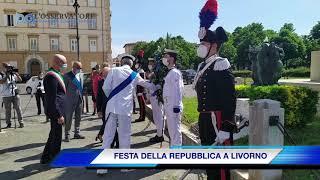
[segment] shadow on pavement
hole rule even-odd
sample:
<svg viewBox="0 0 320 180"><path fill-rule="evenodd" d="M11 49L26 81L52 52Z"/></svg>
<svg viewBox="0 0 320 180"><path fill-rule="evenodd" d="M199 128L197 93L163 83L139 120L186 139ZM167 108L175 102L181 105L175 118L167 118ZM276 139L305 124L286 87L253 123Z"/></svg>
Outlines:
<svg viewBox="0 0 320 180"><path fill-rule="evenodd" d="M15 160L14 162L24 162L36 160L40 160L41 158L42 153L32 156L28 157Z"/></svg>
<svg viewBox="0 0 320 180"><path fill-rule="evenodd" d="M30 144L14 147L8 148L0 150L0 154L8 153L18 151L30 149L41 147L45 145L45 143L32 143L34 144Z"/></svg>
<svg viewBox="0 0 320 180"><path fill-rule="evenodd" d="M46 171L50 170L50 167L45 165L41 165L40 163L35 163L37 164L32 164L22 167L22 170L16 171L7 171L0 174L0 179L6 180L13 179L19 179L26 178L33 175Z"/></svg>
<svg viewBox="0 0 320 180"><path fill-rule="evenodd" d="M156 133L156 129L152 130L151 130L139 132L132 134L132 136L147 136L145 135Z"/></svg>
<svg viewBox="0 0 320 180"><path fill-rule="evenodd" d="M102 122L101 121L101 125L99 125L89 127L81 130L82 131L96 131L100 130L100 127L102 126Z"/></svg>

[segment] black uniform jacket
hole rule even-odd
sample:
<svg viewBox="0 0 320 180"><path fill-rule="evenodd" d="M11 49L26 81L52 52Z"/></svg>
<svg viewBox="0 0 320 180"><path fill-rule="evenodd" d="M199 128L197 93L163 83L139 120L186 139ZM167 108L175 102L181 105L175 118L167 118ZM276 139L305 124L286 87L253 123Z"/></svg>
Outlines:
<svg viewBox="0 0 320 180"><path fill-rule="evenodd" d="M220 59L219 59L211 65L203 74L199 79L196 85L196 89L198 101L198 110L201 114L201 112L205 112L220 111L222 115L222 126L221 130L230 132L234 130L235 126L234 120L236 105L236 99L235 84L234 77L230 69L223 70L219 71L214 69L215 64L219 63ZM205 66L203 65L200 70Z"/></svg>

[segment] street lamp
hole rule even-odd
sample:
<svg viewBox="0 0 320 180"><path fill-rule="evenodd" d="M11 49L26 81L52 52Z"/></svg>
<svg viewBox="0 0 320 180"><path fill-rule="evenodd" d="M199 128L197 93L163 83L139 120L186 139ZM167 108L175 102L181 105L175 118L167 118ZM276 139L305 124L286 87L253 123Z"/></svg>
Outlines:
<svg viewBox="0 0 320 180"><path fill-rule="evenodd" d="M80 57L79 44L79 32L78 17L78 8L80 8L80 5L78 4L78 0L75 0L75 4L74 2L73 7L75 8L76 18L76 29L77 33L76 37L77 41L77 61L81 62L80 61Z"/></svg>

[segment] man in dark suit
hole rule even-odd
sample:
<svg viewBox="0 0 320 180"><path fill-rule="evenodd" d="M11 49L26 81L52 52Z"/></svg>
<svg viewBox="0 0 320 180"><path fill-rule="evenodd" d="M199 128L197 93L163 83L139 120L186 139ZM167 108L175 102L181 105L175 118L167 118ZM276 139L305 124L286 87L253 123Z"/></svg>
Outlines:
<svg viewBox="0 0 320 180"><path fill-rule="evenodd" d="M52 60L52 66L47 73L44 79L45 98L47 103L46 110L46 114L50 119L51 128L49 136L41 158L41 164L46 164L50 163L61 150L62 130L62 126L64 123L64 118L63 116L65 112L65 106L64 106L66 90L62 75L61 74L67 67L67 61L65 56L56 53Z"/></svg>
<svg viewBox="0 0 320 180"><path fill-rule="evenodd" d="M82 100L83 86L83 79L80 72L81 72L82 66L81 62L74 62L72 67L72 71L69 72L64 75L64 80L66 88L66 101L65 105L66 109L65 116L65 141L69 143L70 137L70 133L72 122L73 113L75 114L74 131L74 139L84 139L85 137L81 135L80 134L80 127L82 103L83 99Z"/></svg>

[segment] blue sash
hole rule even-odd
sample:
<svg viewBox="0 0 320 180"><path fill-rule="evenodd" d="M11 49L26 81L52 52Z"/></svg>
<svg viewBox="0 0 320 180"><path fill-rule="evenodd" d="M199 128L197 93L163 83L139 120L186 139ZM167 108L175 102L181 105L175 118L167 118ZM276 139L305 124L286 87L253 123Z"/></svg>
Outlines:
<svg viewBox="0 0 320 180"><path fill-rule="evenodd" d="M112 90L109 96L108 98L107 96L107 102L113 97L120 92L130 84L136 77L138 73L137 73L133 71L127 79L125 80L115 88Z"/></svg>
<svg viewBox="0 0 320 180"><path fill-rule="evenodd" d="M70 74L69 72L69 77L71 78L72 82L80 92L82 96L83 92L83 88L81 82L79 81L78 80L75 75L71 72Z"/></svg>

